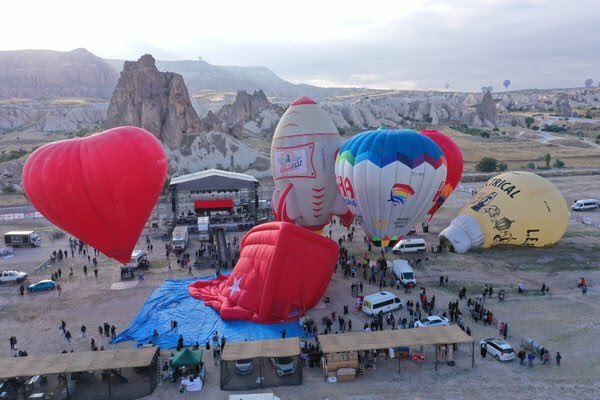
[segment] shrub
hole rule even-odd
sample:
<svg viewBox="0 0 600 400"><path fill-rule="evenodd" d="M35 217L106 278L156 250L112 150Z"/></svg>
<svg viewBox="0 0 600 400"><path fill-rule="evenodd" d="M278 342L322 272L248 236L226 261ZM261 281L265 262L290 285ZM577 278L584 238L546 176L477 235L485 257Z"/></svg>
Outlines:
<svg viewBox="0 0 600 400"><path fill-rule="evenodd" d="M554 160L553 167L556 168L563 168L565 165L565 163L561 160L557 158L557 159Z"/></svg>
<svg viewBox="0 0 600 400"><path fill-rule="evenodd" d="M499 171L506 171L508 168L507 164L502 162L500 162L499 164L498 162L497 169Z"/></svg>
<svg viewBox="0 0 600 400"><path fill-rule="evenodd" d="M534 163L533 162L529 162L526 167L529 169L535 169L536 167Z"/></svg>
<svg viewBox="0 0 600 400"><path fill-rule="evenodd" d="M497 170L498 166L498 161L494 158L488 157L484 157L476 164L475 169L476 170L480 172L494 172Z"/></svg>
<svg viewBox="0 0 600 400"><path fill-rule="evenodd" d="M16 193L16 191L15 187L11 184L8 184L3 187L3 192L6 193Z"/></svg>

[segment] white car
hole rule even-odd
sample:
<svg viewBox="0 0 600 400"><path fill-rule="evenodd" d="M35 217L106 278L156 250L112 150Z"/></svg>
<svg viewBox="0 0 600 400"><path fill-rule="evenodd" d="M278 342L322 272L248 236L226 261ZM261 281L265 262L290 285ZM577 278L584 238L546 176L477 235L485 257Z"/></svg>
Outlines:
<svg viewBox="0 0 600 400"><path fill-rule="evenodd" d="M420 327L425 327L444 326L449 325L449 322L447 318L437 316L433 315L435 316L428 316L420 320L415 322L415 328Z"/></svg>
<svg viewBox="0 0 600 400"><path fill-rule="evenodd" d="M28 277L27 273L23 272L13 271L4 271L0 273L0 282L4 283L13 282L21 283L22 282Z"/></svg>
<svg viewBox="0 0 600 400"><path fill-rule="evenodd" d="M240 359L242 360L237 360L235 361L236 373L240 375L243 375L251 373L253 369L252 360L253 359Z"/></svg>
<svg viewBox="0 0 600 400"><path fill-rule="evenodd" d="M511 345L507 342L500 339L489 338L487 339L483 339L480 341L480 345L485 343L487 346L487 352L494 357L497 361L510 361L516 358L514 350Z"/></svg>
<svg viewBox="0 0 600 400"><path fill-rule="evenodd" d="M276 370L277 376L282 376L292 374L295 372L295 368L294 359L291 357L277 357L273 358L270 358Z"/></svg>

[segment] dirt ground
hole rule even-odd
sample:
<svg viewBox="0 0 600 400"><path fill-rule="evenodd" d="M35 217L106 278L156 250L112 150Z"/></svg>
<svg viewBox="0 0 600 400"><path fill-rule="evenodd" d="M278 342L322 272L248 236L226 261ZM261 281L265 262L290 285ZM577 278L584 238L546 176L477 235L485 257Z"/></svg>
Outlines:
<svg viewBox="0 0 600 400"><path fill-rule="evenodd" d="M402 359L400 373L396 359L383 361L352 383L324 383L320 369L304 368L303 386L274 388L263 392L272 392L282 399L326 399L371 400L404 398L423 399L600 399L600 345L597 339L600 332L600 231L600 211L572 214L568 233L555 247L544 249L518 248L497 248L460 255L449 253L420 255L425 260L416 271L418 286L426 286L429 295L436 295L436 308L443 312L449 302L457 299L458 288L465 285L468 296L481 291L485 283L507 290L506 302L499 303L495 296L486 303L498 320L509 322L508 341L518 350L523 338L533 338L551 351L552 365L542 365L537 358L533 368L520 366L518 361L503 363L479 356L477 345L482 338L499 337L497 329L476 323L467 315L465 301L461 301L460 308L476 342L476 366L472 370L470 350L462 344L455 356L456 366L451 367L442 363L434 370L434 348L426 348L428 361L421 365ZM58 353L64 350L89 351L89 337L93 337L107 348L132 347L133 343L110 344L97 336L97 326L107 322L116 326L118 332L126 328L151 293L165 279L186 278L188 272L175 268L168 272L163 251L164 243L154 240L155 253L150 254L152 267L135 287L125 290L111 290L111 284L120 281L118 263L101 256L99 277L95 280L91 268L86 278L83 274L84 257L77 255L61 263L63 293L59 297L56 291L19 296L14 285L0 285L0 357L13 357L7 338L17 336L19 349L26 349L29 354ZM14 269L30 273L30 282L48 278L57 266L35 274L34 269L59 248L68 249L68 236L52 241L50 236L56 229L43 219L12 223L2 221L2 232L17 228L32 228L43 235L43 247L17 249L13 258L0 260L0 270ZM332 311L341 312L343 305L348 304L354 330L358 330L369 317L354 310L350 287L353 281L337 271L325 294L333 300L327 311L322 304L308 313L317 321ZM219 391L219 372L206 354L207 378L203 392L179 394L176 386L166 384L158 387L147 399L195 398L226 399L233 393ZM597 176L551 178L570 203L577 198L600 198L600 188ZM458 209L470 199L470 193L456 191L430 224L430 232L424 235L418 227L417 236L425 238L428 244L437 242L437 235L457 213ZM365 251L359 227L353 243L345 242L351 254L362 255ZM75 337L71 344L67 344L57 329L62 318ZM586 297L575 287L580 276L586 277L590 288ZM409 294L391 289L404 301L418 299L418 289ZM449 275L449 288L438 287L439 275ZM88 342L78 336L81 323L88 327ZM337 241L347 230L336 225L332 237ZM527 284L527 292L520 296L515 290L519 282ZM562 367L555 367L553 359L558 350L562 355ZM596 221L596 227L581 224L582 215ZM374 293L380 289L365 282L364 294ZM550 288L550 295L542 296L539 290L544 281ZM68 278L69 265L74 271L74 277ZM403 309L395 316L409 317ZM206 270L195 274L208 275L213 271ZM480 184L472 183L467 186L477 189ZM192 240L192 249L199 244Z"/></svg>

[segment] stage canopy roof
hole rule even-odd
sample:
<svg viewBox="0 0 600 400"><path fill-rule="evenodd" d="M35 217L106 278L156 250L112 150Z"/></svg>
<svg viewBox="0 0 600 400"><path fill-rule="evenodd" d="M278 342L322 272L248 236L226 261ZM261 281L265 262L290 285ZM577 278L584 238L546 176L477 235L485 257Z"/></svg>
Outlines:
<svg viewBox="0 0 600 400"><path fill-rule="evenodd" d="M58 374L126 368L149 367L157 351L156 346L146 348L93 351L39 355L30 355L26 357L20 357L0 358L0 380L14 377L23 377L39 375Z"/></svg>
<svg viewBox="0 0 600 400"><path fill-rule="evenodd" d="M223 351L222 358L223 361L228 361L262 357L266 358L273 357L288 357L300 355L300 348L299 337L292 338L236 342L228 342Z"/></svg>
<svg viewBox="0 0 600 400"><path fill-rule="evenodd" d="M328 335L319 335L319 341L324 354L333 353L355 351L361 351L378 349L432 345L438 345L460 343L471 343L475 340L463 331L456 325L449 325L449 326L409 329L389 330L370 332L362 332Z"/></svg>
<svg viewBox="0 0 600 400"><path fill-rule="evenodd" d="M170 184L171 187L175 187L178 191L206 190L223 190L246 189L253 189L259 186L258 180L254 177L250 175L214 169L197 172L172 178Z"/></svg>

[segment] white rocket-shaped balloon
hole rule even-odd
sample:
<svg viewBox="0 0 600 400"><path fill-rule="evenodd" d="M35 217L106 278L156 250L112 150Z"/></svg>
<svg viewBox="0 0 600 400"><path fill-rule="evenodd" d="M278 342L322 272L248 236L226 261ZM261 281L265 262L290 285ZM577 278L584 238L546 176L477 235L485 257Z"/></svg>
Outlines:
<svg viewBox="0 0 600 400"><path fill-rule="evenodd" d="M339 193L335 179L335 160L342 143L341 138L333 122L315 101L307 97L301 97L292 103L279 121L274 134L271 149L271 164L275 187L272 204L276 220L290 222L314 231L320 231L329 222L331 215L338 215L344 225L349 226L354 218Z"/></svg>

